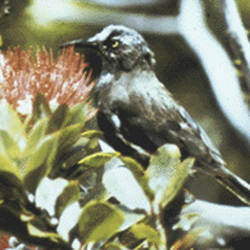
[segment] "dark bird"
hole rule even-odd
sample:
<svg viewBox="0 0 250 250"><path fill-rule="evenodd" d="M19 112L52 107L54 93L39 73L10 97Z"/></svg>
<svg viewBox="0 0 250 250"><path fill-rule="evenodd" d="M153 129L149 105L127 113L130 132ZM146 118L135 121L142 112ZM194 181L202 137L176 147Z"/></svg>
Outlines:
<svg viewBox="0 0 250 250"><path fill-rule="evenodd" d="M192 156L196 158L196 169L214 177L245 203L250 205L250 185L246 182L238 177L227 169L220 153L212 143L205 132L180 104L176 102L171 94L158 79L155 74L153 68L155 61L153 53L144 39L139 33L134 30L121 25L111 25L104 28L101 32L86 40L80 39L65 43L61 46L67 46L74 45L75 47L92 48L96 50L102 62L100 77L95 87L94 92L95 100L98 110L97 118L100 129L104 132L107 142L117 150L128 156L132 156L145 165L147 161L147 155L156 151L159 146L168 143L177 144L181 151L183 156Z"/></svg>

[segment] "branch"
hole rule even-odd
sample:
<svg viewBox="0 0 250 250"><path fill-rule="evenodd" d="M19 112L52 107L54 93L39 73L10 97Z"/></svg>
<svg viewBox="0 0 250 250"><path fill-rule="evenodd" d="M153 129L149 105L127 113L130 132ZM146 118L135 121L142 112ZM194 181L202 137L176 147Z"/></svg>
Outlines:
<svg viewBox="0 0 250 250"><path fill-rule="evenodd" d="M240 68L243 73L243 77L245 81L246 86L244 86L246 90L250 91L250 44L248 40L247 33L246 29L244 27L239 14L236 4L234 0L223 0L219 2L218 0L220 13L221 13L226 24L228 40L235 58L236 59L240 59Z"/></svg>
<svg viewBox="0 0 250 250"><path fill-rule="evenodd" d="M158 3L160 3L159 4L163 2L162 0L153 0L155 1L149 0L118 0L120 1L114 0L87 0L87 2L94 3L100 5L111 7L126 7L137 6L135 7L141 6L139 7L148 6L154 5Z"/></svg>
<svg viewBox="0 0 250 250"><path fill-rule="evenodd" d="M240 84L235 68L224 48L222 46L214 37L208 29L204 19L204 14L201 1L197 0L182 0L180 15L178 16L179 22L179 30L192 49L193 49L199 59L208 78L218 103L225 116L231 124L246 140L249 145L250 143L250 118L248 110L241 93Z"/></svg>
<svg viewBox="0 0 250 250"><path fill-rule="evenodd" d="M247 241L249 244L250 240L250 207L236 207L223 205L219 205L215 204L205 201L197 200L190 205L185 207L181 212L179 217L180 219L174 227L183 230L187 229L186 233L189 233L198 229L203 229L203 232L199 234L193 246L196 249L220 248L223 247L223 249L229 247L234 249Z"/></svg>

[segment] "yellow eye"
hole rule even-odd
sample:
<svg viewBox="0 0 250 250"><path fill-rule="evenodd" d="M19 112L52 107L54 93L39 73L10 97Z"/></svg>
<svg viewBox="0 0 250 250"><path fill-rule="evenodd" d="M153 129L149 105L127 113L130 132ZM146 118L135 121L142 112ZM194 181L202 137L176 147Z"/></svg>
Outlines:
<svg viewBox="0 0 250 250"><path fill-rule="evenodd" d="M119 45L120 44L119 41L115 40L117 41L113 41L111 46L113 47L111 48L117 48Z"/></svg>

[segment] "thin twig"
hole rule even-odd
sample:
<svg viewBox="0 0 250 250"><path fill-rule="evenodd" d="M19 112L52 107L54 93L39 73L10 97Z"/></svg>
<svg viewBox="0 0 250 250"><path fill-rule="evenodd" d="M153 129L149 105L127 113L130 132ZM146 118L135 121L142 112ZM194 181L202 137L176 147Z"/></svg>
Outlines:
<svg viewBox="0 0 250 250"><path fill-rule="evenodd" d="M221 13L225 21L226 25L226 31L228 36L228 40L235 58L240 60L240 68L242 71L246 86L243 86L250 92L250 44L248 40L247 34L247 30L245 29L241 20L240 15L234 0L222 0L217 2Z"/></svg>

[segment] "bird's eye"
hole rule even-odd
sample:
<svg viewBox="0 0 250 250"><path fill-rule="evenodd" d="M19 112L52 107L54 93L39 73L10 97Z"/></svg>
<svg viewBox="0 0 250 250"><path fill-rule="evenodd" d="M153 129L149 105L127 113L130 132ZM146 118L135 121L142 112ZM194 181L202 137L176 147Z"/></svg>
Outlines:
<svg viewBox="0 0 250 250"><path fill-rule="evenodd" d="M119 41L115 40L116 41L112 41L111 46L113 48L117 48L119 45L120 44Z"/></svg>

